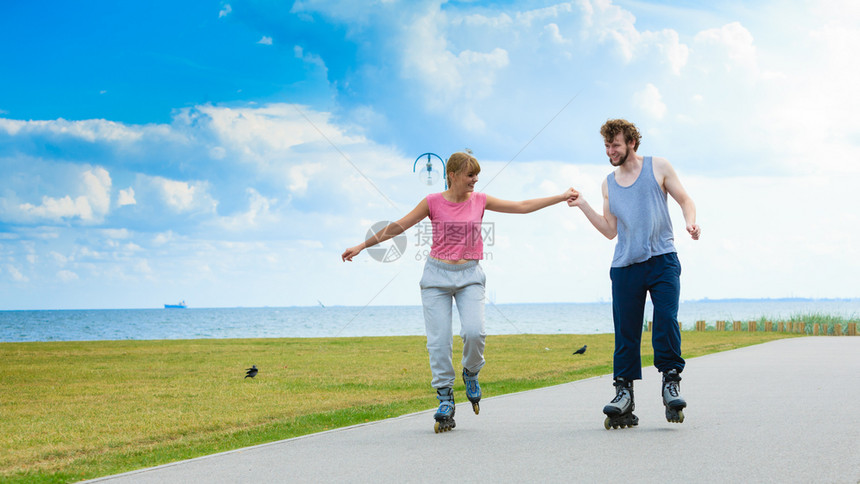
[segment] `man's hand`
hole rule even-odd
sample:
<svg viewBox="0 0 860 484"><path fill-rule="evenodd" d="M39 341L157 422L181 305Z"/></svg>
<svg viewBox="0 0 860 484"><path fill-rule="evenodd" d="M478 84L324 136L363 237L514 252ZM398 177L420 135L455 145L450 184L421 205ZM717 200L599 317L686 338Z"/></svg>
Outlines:
<svg viewBox="0 0 860 484"><path fill-rule="evenodd" d="M700 236L701 232L701 227L697 224L691 224L686 226L686 229L691 236L693 240L698 240Z"/></svg>
<svg viewBox="0 0 860 484"><path fill-rule="evenodd" d="M580 206L585 203L585 199L577 192L575 196L567 199L567 203L569 207L576 207Z"/></svg>

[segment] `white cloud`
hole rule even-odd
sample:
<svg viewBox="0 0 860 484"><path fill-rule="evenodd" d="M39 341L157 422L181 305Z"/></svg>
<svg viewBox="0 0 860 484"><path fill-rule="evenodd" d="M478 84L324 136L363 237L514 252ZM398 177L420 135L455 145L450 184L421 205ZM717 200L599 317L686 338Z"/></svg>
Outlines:
<svg viewBox="0 0 860 484"><path fill-rule="evenodd" d="M117 201L117 206L135 205L136 201L134 195L134 191L132 187L127 188L129 189L120 189L119 194Z"/></svg>
<svg viewBox="0 0 860 484"><path fill-rule="evenodd" d="M418 84L430 94L424 97L428 109L439 114L454 105L459 105L466 113L461 119L470 119L466 127L471 130L480 131L485 127L478 116L470 115L470 103L493 96L497 76L509 66L509 58L507 50L498 46L483 52L472 49L458 49L448 40L455 33L446 31L449 18L437 10L424 13L416 18L413 25L402 36L404 43L401 75L410 81ZM473 16L468 19L473 22L477 18ZM458 118L451 118L451 122L457 122Z"/></svg>
<svg viewBox="0 0 860 484"><path fill-rule="evenodd" d="M756 49L754 45L754 38L750 32L738 22L733 22L719 28L709 29L698 33L694 39L699 55L704 61L699 64L700 68L710 71L715 64L721 65L725 72L735 74L744 74L756 77L759 72Z"/></svg>
<svg viewBox="0 0 860 484"><path fill-rule="evenodd" d="M625 62L631 62L642 36L635 26L635 16L630 12L607 1L598 0L594 1L583 0L579 5L583 16L582 23L581 37L588 42L595 41L599 44L609 43L615 45L618 53Z"/></svg>
<svg viewBox="0 0 860 484"><path fill-rule="evenodd" d="M314 174L319 173L322 169L322 165L318 163L304 163L306 164L295 165L290 167L289 172L290 183L288 187L291 192L301 195L306 191L310 179Z"/></svg>
<svg viewBox="0 0 860 484"><path fill-rule="evenodd" d="M85 196L89 201L92 207L93 211L101 216L105 215L110 210L110 195L112 182L109 173L103 168L97 167L93 169L85 171L82 176L85 192Z"/></svg>
<svg viewBox="0 0 860 484"><path fill-rule="evenodd" d="M262 36L260 40L256 43L258 44L265 45L272 45L273 41L272 37L266 36Z"/></svg>
<svg viewBox="0 0 860 484"><path fill-rule="evenodd" d="M37 206L29 203L20 204L19 208L26 214L38 218L44 218L54 220L59 220L65 218L69 218L78 217L85 221L92 220L93 216L93 212L88 200L82 196L78 197L74 200L68 195L61 198L43 197L41 205Z"/></svg>
<svg viewBox="0 0 860 484"><path fill-rule="evenodd" d="M647 114L656 119L662 119L666 113L667 108L657 87L649 82L644 89L634 94L633 99L634 104Z"/></svg>
<svg viewBox="0 0 860 484"><path fill-rule="evenodd" d="M0 118L0 128L11 135L31 135L48 134L56 136L66 136L90 142L104 141L129 143L140 140L146 130L126 126L121 123L100 119L69 121L62 119L44 121L40 120L32 121L23 121Z"/></svg>
<svg viewBox="0 0 860 484"><path fill-rule="evenodd" d="M232 8L230 4L225 4L223 8L219 11L219 18L222 18L227 16L232 12Z"/></svg>
<svg viewBox="0 0 860 484"><path fill-rule="evenodd" d="M157 246L164 245L169 243L177 239L177 236L171 230L166 232L156 234L153 239L153 243Z"/></svg>
<svg viewBox="0 0 860 484"><path fill-rule="evenodd" d="M149 275L153 274L153 271L148 261L146 260L139 260L134 266L134 270L140 274Z"/></svg>
<svg viewBox="0 0 860 484"><path fill-rule="evenodd" d="M294 56L299 59L301 59L306 63L314 66L321 69L323 73L327 72L325 63L320 56L308 53L305 53L304 49L301 46L297 45L294 48Z"/></svg>
<svg viewBox="0 0 860 484"><path fill-rule="evenodd" d="M190 127L202 125L221 142L221 146L225 149L238 154L244 161L254 161L267 166L273 161L268 157L274 152L285 152L304 143L321 141L326 142L320 131L331 141L339 146L364 141L361 137L348 136L342 128L330 122L331 114L324 112L316 112L303 106L288 104L271 104L260 107L230 108L226 107L199 106L193 110L185 110L180 118Z"/></svg>
<svg viewBox="0 0 860 484"><path fill-rule="evenodd" d="M855 120L855 114L860 108L860 92L856 87L856 80L860 74L860 64L844 60L854 56L854 46L860 45L860 29L857 29L860 9L856 3L835 1L812 5L805 27L796 34L798 44L790 54L766 51L760 55L768 55L780 75L766 78L767 95L762 102L757 122L766 123L768 135L767 142L780 157L781 163L796 172L813 174L839 172L854 176L860 173L860 165L853 163L842 163L835 160L856 159L860 154L860 130Z"/></svg>
<svg viewBox="0 0 860 484"><path fill-rule="evenodd" d="M668 63L673 74L680 75L683 69L687 64L690 54L690 50L688 46L680 42L680 38L677 31L670 29L665 29L659 32L645 32L642 37L643 43L647 46L653 46L660 54L658 58L661 63Z"/></svg>
<svg viewBox="0 0 860 484"><path fill-rule="evenodd" d="M558 25L554 23L548 23L544 28L545 31L549 36L552 42L560 44L570 44L573 40L564 38L561 33Z"/></svg>
<svg viewBox="0 0 860 484"><path fill-rule="evenodd" d="M58 279L62 282L67 283L76 281L81 278L74 272L67 270L61 270L56 273Z"/></svg>
<svg viewBox="0 0 860 484"><path fill-rule="evenodd" d="M131 234L129 230L125 228L118 229L101 229L100 232L106 237L110 239L121 240L130 238Z"/></svg>
<svg viewBox="0 0 860 484"><path fill-rule="evenodd" d="M52 259L61 267L65 266L68 262L69 261L68 257L65 256L55 251L50 251L49 255L51 259Z"/></svg>
<svg viewBox="0 0 860 484"><path fill-rule="evenodd" d="M248 198L248 210L240 214L229 217L222 217L218 222L224 229L232 231L246 231L250 229L258 228L263 225L276 224L280 222L279 217L270 210L277 200L268 198L262 195L256 190L249 187L246 191Z"/></svg>
<svg viewBox="0 0 860 484"><path fill-rule="evenodd" d="M16 282L20 282L24 283L29 282L29 278L24 275L19 269L11 265L7 265L6 269L12 279Z"/></svg>
<svg viewBox="0 0 860 484"><path fill-rule="evenodd" d="M160 177L153 177L152 182L160 192L162 196L162 201L175 211L180 213L184 212L195 211L214 212L217 202L214 201L207 192L207 184L204 182L196 182L190 183L181 181L171 180Z"/></svg>
<svg viewBox="0 0 860 484"><path fill-rule="evenodd" d="M609 1L601 0L590 1L584 0L579 3L583 18L580 36L587 42L595 41L599 44L607 44L614 45L617 53L627 64L639 58L653 58L657 63L669 65L672 74L679 75L687 63L690 52L688 47L680 41L679 33L674 29L668 28L657 31L639 31L636 27L636 17L632 12ZM650 54L655 51L656 55Z"/></svg>
<svg viewBox="0 0 860 484"><path fill-rule="evenodd" d="M105 168L97 167L92 169L84 170L80 175L81 183L77 189L85 193L73 198L69 195L59 198L43 196L41 205L36 205L29 203L22 203L18 207L24 215L38 219L45 219L55 221L76 218L88 223L101 221L108 212L110 207L111 178Z"/></svg>

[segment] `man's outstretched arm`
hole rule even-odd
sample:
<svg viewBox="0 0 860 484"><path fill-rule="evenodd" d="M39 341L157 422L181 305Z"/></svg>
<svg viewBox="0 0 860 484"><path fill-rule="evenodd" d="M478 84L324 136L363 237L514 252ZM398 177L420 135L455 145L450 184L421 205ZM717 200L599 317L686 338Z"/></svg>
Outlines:
<svg viewBox="0 0 860 484"><path fill-rule="evenodd" d="M570 207L579 207L594 227L607 238L611 240L617 236L617 218L610 212L609 208L608 189L607 183L605 180L602 186L603 204L603 214L598 214L581 195L574 200L567 202Z"/></svg>

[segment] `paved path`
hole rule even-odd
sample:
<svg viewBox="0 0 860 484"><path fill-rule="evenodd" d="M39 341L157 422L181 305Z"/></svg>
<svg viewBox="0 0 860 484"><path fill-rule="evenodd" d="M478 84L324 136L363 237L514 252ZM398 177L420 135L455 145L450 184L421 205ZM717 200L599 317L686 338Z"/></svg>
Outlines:
<svg viewBox="0 0 860 484"><path fill-rule="evenodd" d="M480 416L474 416L468 403L458 405L455 431L434 435L432 411L341 429L104 478L106 483L220 482L227 483L296 482L628 482L824 482L860 484L860 337L808 337L781 340L689 360L681 387L688 405L684 424L666 423L660 395L660 375L652 368L645 369L644 378L634 386L640 425L632 429L604 430L602 408L614 395L610 375L522 393L483 399Z"/></svg>

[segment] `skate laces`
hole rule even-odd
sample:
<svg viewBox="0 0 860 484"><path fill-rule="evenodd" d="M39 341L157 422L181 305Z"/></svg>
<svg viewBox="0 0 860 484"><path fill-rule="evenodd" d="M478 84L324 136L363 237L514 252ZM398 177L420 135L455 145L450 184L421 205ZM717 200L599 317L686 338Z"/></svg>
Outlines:
<svg viewBox="0 0 860 484"><path fill-rule="evenodd" d="M617 403L621 401L625 396L629 394L629 390L625 388L621 388L617 393L613 400L609 403Z"/></svg>
<svg viewBox="0 0 860 484"><path fill-rule="evenodd" d="M477 381L475 380L470 380L466 380L467 391L469 394L473 394L477 392Z"/></svg>
<svg viewBox="0 0 860 484"><path fill-rule="evenodd" d="M463 375L463 379L466 385L467 392L471 395L478 393L478 373L472 373L464 368Z"/></svg>
<svg viewBox="0 0 860 484"><path fill-rule="evenodd" d="M679 396L679 392L678 383L676 382L670 381L664 383L664 388L666 391L667 389L671 397L677 397Z"/></svg>
<svg viewBox="0 0 860 484"><path fill-rule="evenodd" d="M438 393L437 398L440 402L439 408L436 413L438 415L445 415L451 413L455 407L454 406L454 402L453 393L447 394Z"/></svg>

